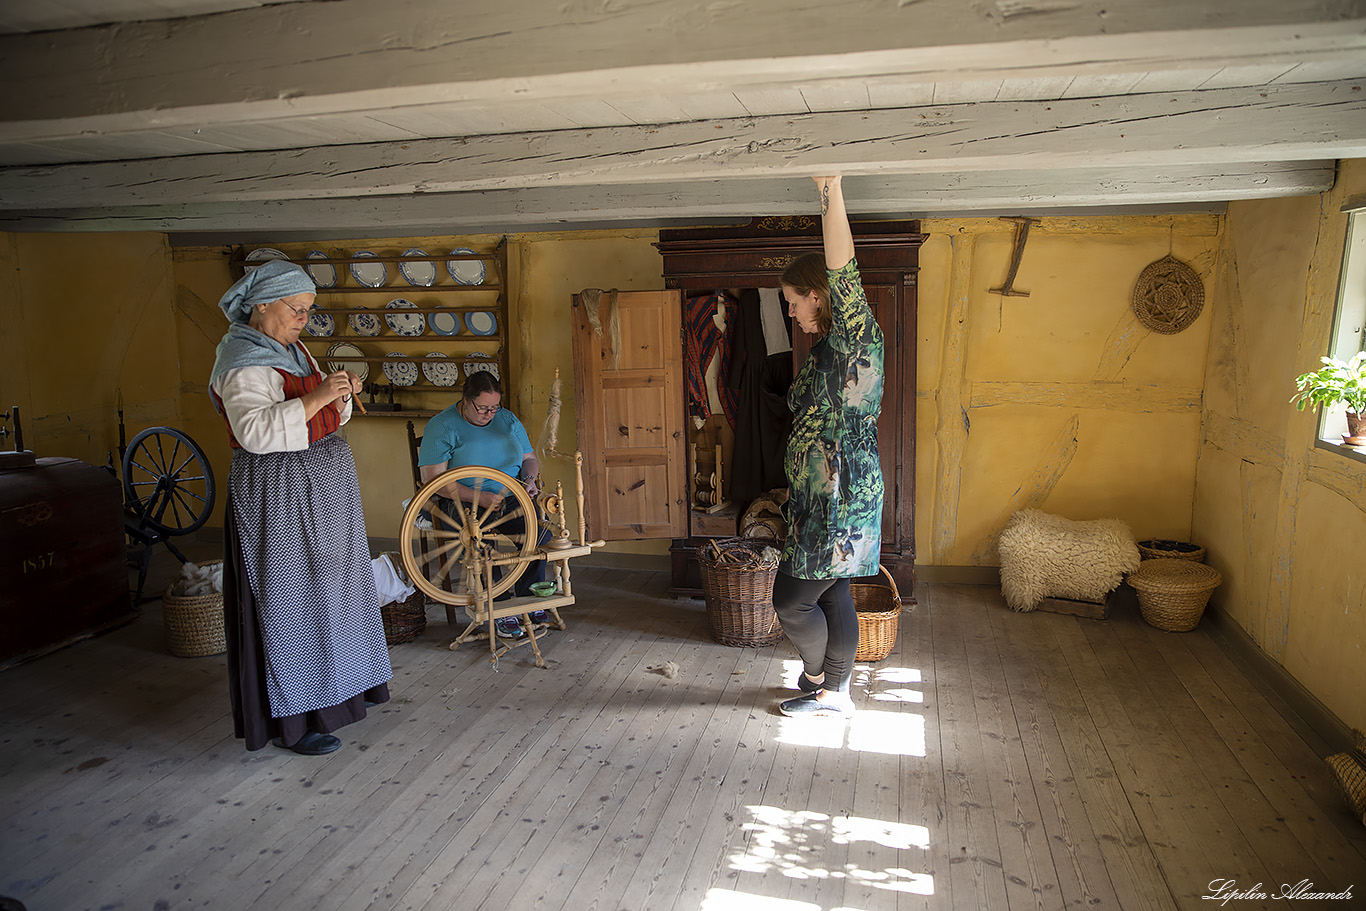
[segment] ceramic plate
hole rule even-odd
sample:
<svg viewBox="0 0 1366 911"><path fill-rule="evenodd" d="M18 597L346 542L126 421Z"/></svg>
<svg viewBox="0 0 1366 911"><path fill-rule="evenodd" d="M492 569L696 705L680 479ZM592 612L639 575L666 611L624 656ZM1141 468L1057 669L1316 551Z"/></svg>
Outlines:
<svg viewBox="0 0 1366 911"><path fill-rule="evenodd" d="M429 287L435 283L437 272L435 263L428 261L424 262L403 262L399 264L400 273L409 284L422 287ZM410 248L403 252L402 256L428 256L426 252L418 248Z"/></svg>
<svg viewBox="0 0 1366 911"><path fill-rule="evenodd" d="M465 326L469 332L476 335L487 336L497 334L497 321L493 313L485 311L477 311L465 314Z"/></svg>
<svg viewBox="0 0 1366 911"><path fill-rule="evenodd" d="M478 371L484 371L492 373L495 378L501 379L499 369L491 355L475 352L466 356L466 360L463 366L463 371L467 377Z"/></svg>
<svg viewBox="0 0 1366 911"><path fill-rule="evenodd" d="M359 313L349 315L348 322L353 332L357 335L371 337L379 335L381 328L380 322L376 315L369 313Z"/></svg>
<svg viewBox="0 0 1366 911"><path fill-rule="evenodd" d="M382 287L387 280L387 272L384 262L352 262L350 266L350 273L359 284L369 287ZM353 258L360 259L378 258L376 253L362 250L353 254Z"/></svg>
<svg viewBox="0 0 1366 911"><path fill-rule="evenodd" d="M485 262L481 260L448 260L446 264L448 273L458 283L468 285L477 285L483 282L486 272ZM468 248L458 248L450 251L451 255L470 254L476 254L475 250Z"/></svg>
<svg viewBox="0 0 1366 911"><path fill-rule="evenodd" d="M411 361L401 361L396 360L383 362L382 368L385 375L394 386L412 386L417 382L419 371L417 364ZM406 356L402 352L392 351L386 353L386 357L401 358Z"/></svg>
<svg viewBox="0 0 1366 911"><path fill-rule="evenodd" d="M317 263L305 267L310 276L319 288L334 288L337 283L337 273L334 265L330 263ZM310 260L325 259L329 257L321 251L314 250L309 252L306 258Z"/></svg>
<svg viewBox="0 0 1366 911"><path fill-rule="evenodd" d="M363 361L328 361L327 365L329 372L336 372L342 370L348 370L357 374L363 383L368 376L369 364ZM358 347L348 342L338 342L329 347L327 357L350 357L361 358L365 356L363 351Z"/></svg>
<svg viewBox="0 0 1366 911"><path fill-rule="evenodd" d="M309 314L306 329L310 335L322 337L331 336L335 330L335 324L332 316L325 312L313 308Z"/></svg>
<svg viewBox="0 0 1366 911"><path fill-rule="evenodd" d="M444 336L452 336L460 333L460 322L458 314L449 312L438 312L429 315L430 327L434 333Z"/></svg>
<svg viewBox="0 0 1366 911"><path fill-rule="evenodd" d="M460 372L455 363L426 361L421 366L423 375L434 385L447 387L456 385L459 380ZM446 358L445 354L438 352L430 352L425 357L430 358Z"/></svg>
<svg viewBox="0 0 1366 911"><path fill-rule="evenodd" d="M422 314L418 313L395 312L386 314L385 319L391 330L400 335L412 337L422 335L425 330L425 320ZM386 304L386 310L404 310L416 308L416 304L409 300L397 297Z"/></svg>
<svg viewBox="0 0 1366 911"><path fill-rule="evenodd" d="M245 259L244 270L249 270L265 262L273 260L288 260L288 255L276 249L270 248L257 248L246 254Z"/></svg>

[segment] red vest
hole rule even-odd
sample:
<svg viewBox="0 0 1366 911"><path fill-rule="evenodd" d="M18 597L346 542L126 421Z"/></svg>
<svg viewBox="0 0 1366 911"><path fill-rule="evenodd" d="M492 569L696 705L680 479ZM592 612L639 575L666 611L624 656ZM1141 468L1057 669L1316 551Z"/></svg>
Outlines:
<svg viewBox="0 0 1366 911"><path fill-rule="evenodd" d="M338 429L341 422L338 402L333 402L319 410L315 416L308 420L309 441L310 445ZM276 368L283 380L283 393L286 401L300 397L310 392L326 379L315 367L313 372L307 376L299 377L281 369ZM231 448L242 448L228 423L229 440ZM211 390L218 403L220 412L224 411L221 398ZM225 423L227 418L224 413Z"/></svg>

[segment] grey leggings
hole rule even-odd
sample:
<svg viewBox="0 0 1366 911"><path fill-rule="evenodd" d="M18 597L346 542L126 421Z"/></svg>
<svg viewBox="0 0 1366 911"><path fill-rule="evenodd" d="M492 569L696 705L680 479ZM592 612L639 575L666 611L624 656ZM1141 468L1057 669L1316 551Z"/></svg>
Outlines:
<svg viewBox="0 0 1366 911"><path fill-rule="evenodd" d="M808 677L815 677L824 672L826 689L841 689L851 675L859 637L857 616L847 578L810 580L793 577L779 570L773 586L773 603L785 634L796 645Z"/></svg>

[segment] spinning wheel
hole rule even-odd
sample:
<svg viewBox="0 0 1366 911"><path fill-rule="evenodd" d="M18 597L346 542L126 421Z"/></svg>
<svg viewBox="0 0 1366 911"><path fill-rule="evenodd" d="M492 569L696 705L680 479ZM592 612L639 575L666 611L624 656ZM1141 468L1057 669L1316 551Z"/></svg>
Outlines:
<svg viewBox="0 0 1366 911"><path fill-rule="evenodd" d="M209 517L215 500L215 483L208 461L201 449L187 434L169 427L151 427L134 436L123 458L122 471L126 505L141 518L142 523L163 534L180 535L187 534L200 528Z"/></svg>
<svg viewBox="0 0 1366 911"><path fill-rule="evenodd" d="M534 504L519 481L496 469L467 465L446 472L425 484L414 496L404 513L398 536L402 563L414 585L434 600L446 604L472 605L477 597L493 599L512 587L532 560L536 549L539 523ZM481 578L466 579L466 591L457 590L456 583L472 552L497 560L516 557L524 558L502 565L502 575L486 594ZM476 493L506 491L501 508L450 500L441 495L444 488L459 482Z"/></svg>

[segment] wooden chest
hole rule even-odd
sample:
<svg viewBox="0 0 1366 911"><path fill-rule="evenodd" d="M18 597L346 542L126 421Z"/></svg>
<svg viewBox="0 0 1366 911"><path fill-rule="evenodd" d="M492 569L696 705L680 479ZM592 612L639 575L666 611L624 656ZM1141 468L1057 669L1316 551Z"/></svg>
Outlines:
<svg viewBox="0 0 1366 911"><path fill-rule="evenodd" d="M33 467L0 471L0 664L7 664L48 651L134 618L135 612L129 597L121 486L110 472L71 458L40 458Z"/></svg>

